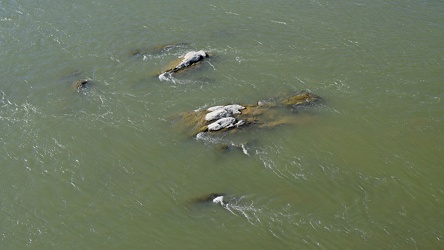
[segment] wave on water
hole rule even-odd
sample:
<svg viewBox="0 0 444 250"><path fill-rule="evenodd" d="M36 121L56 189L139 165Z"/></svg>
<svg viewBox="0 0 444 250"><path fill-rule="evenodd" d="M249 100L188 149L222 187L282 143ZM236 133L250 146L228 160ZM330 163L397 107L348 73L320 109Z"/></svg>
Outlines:
<svg viewBox="0 0 444 250"><path fill-rule="evenodd" d="M250 156L250 149L248 145L248 143L237 143L229 139L225 139L223 135L218 137L219 136L215 136L208 132L202 132L198 134L197 134L195 138L198 141L202 141L206 144L220 146L223 148L230 149L237 149L241 150L244 155Z"/></svg>
<svg viewBox="0 0 444 250"><path fill-rule="evenodd" d="M297 226L310 227L314 227L318 228L318 224L320 224L319 218L314 217L310 214L303 215L302 213L296 211L293 206L288 203L280 207L271 208L272 200L255 197L253 195L234 196L227 196L225 204L218 204L224 209L236 217L243 218L251 225L255 227L260 228L273 237L289 243L296 237L301 237L295 232L291 232L287 229Z"/></svg>
<svg viewBox="0 0 444 250"><path fill-rule="evenodd" d="M222 207L234 215L244 217L249 223L254 225L261 222L259 215L261 213L262 209L256 206L254 202L255 201L250 201L248 204L246 200L249 197L245 196L241 196L236 198L230 199L228 203L222 205Z"/></svg>
<svg viewBox="0 0 444 250"><path fill-rule="evenodd" d="M158 77L160 81L168 81L173 83L175 84L180 82L175 78L174 78L172 73L170 72L163 72L165 73L161 73Z"/></svg>

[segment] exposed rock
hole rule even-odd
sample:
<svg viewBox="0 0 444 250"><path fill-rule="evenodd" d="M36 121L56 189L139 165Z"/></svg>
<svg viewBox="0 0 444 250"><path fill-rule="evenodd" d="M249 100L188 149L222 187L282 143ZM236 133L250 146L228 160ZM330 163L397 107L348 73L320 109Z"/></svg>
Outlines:
<svg viewBox="0 0 444 250"><path fill-rule="evenodd" d="M233 117L224 117L208 125L207 129L209 130L207 131L217 131L225 128L227 129L233 127L237 124L237 120Z"/></svg>
<svg viewBox="0 0 444 250"><path fill-rule="evenodd" d="M179 59L180 61L173 62L171 67L170 67L159 75L159 79L162 80L168 79L167 74L178 73L176 72L182 71L200 62L210 55L204 51L202 50L199 51L193 51L189 52Z"/></svg>
<svg viewBox="0 0 444 250"><path fill-rule="evenodd" d="M205 51L202 50L198 51L193 51L186 53L182 60L177 66L172 69L171 70L171 71L176 72L185 68L204 59L204 58L208 56L208 55Z"/></svg>
<svg viewBox="0 0 444 250"><path fill-rule="evenodd" d="M211 112L207 114L206 113L205 119L206 121L210 121L222 118L231 116L234 114L241 114L240 110L246 109L245 108L245 107L235 104L231 105L223 106L215 106L208 109L206 110Z"/></svg>
<svg viewBox="0 0 444 250"><path fill-rule="evenodd" d="M321 100L320 97L308 92L301 92L287 98L279 99L274 101L264 102L261 101L253 105L242 105L236 104L215 106L207 109L183 113L179 114L180 121L184 124L188 131L192 131L192 135L194 136L203 132L219 132L254 125L258 127L274 127L285 124L299 124L297 113L294 109L290 109L287 107L308 106L313 105Z"/></svg>

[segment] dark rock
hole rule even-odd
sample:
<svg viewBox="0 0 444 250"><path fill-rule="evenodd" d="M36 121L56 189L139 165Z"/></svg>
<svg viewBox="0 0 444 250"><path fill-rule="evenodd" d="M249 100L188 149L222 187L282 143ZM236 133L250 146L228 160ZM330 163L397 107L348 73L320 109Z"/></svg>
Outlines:
<svg viewBox="0 0 444 250"><path fill-rule="evenodd" d="M78 91L84 88L88 85L90 84L90 79L81 79L76 81L72 84L71 88L74 90L77 90Z"/></svg>
<svg viewBox="0 0 444 250"><path fill-rule="evenodd" d="M204 195L200 197L195 198L190 201L193 203L197 203L212 202L223 205L226 205L228 202L224 200L225 194L221 193L209 193L211 194Z"/></svg>
<svg viewBox="0 0 444 250"><path fill-rule="evenodd" d="M281 100L281 104L288 106L305 106L314 105L314 104L319 102L322 98L318 96L308 92L302 92L287 98L285 98Z"/></svg>

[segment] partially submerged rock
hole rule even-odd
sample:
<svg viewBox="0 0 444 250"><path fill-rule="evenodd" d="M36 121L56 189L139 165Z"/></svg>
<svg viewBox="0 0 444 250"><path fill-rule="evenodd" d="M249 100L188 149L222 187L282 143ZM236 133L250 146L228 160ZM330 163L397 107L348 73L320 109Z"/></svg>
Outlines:
<svg viewBox="0 0 444 250"><path fill-rule="evenodd" d="M199 110L190 112L186 112L179 114L180 121L185 127L191 131L193 136L203 132L217 132L246 127L251 125L255 125L259 127L274 127L283 124L288 124L295 123L295 114L294 109L289 109L284 107L289 107L308 106L313 105L321 100L320 97L309 92L302 92L279 100L268 102L259 102L253 105L244 105L234 104L217 106L211 107L205 110Z"/></svg>
<svg viewBox="0 0 444 250"><path fill-rule="evenodd" d="M216 148L218 148L220 152L224 152L237 151L241 152L246 155L249 155L248 150L248 144L251 144L249 143L236 143L230 142L232 143L221 144Z"/></svg>
<svg viewBox="0 0 444 250"><path fill-rule="evenodd" d="M202 50L198 51L193 51L189 52L179 59L179 60L172 63L172 66L168 67L168 69L164 71L159 75L159 79L162 80L166 79L168 75L182 71L189 68L190 67L199 63L206 58L209 57L208 53Z"/></svg>
<svg viewBox="0 0 444 250"><path fill-rule="evenodd" d="M224 200L225 196L225 194L221 193L211 193L206 195L205 195L196 198L191 201L193 203L199 203L212 202L224 206L229 203L227 202L229 201Z"/></svg>
<svg viewBox="0 0 444 250"><path fill-rule="evenodd" d="M71 86L72 89L78 91L84 88L86 88L86 86L90 84L90 79L82 79L75 81Z"/></svg>
<svg viewBox="0 0 444 250"><path fill-rule="evenodd" d="M307 106L312 105L320 101L321 99L320 97L308 92L304 92L281 100L281 103L288 106Z"/></svg>

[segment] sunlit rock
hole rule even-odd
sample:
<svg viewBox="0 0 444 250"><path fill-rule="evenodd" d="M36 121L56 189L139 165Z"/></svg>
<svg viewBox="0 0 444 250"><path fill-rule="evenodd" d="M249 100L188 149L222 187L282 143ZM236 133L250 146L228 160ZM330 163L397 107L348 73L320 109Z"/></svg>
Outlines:
<svg viewBox="0 0 444 250"><path fill-rule="evenodd" d="M231 116L235 114L239 114L242 112L239 110L242 110L246 108L240 105L234 104L233 105L219 106L212 107L206 110L211 112L207 114L206 113L205 119L206 121L210 121L222 118Z"/></svg>
<svg viewBox="0 0 444 250"><path fill-rule="evenodd" d="M168 79L171 74L179 72L189 68L190 67L200 62L210 55L206 52L202 50L201 50L199 51L193 51L189 52L182 57L177 61L172 63L172 66L170 67L159 75L159 79L161 80Z"/></svg>
<svg viewBox="0 0 444 250"><path fill-rule="evenodd" d="M209 130L207 131L217 131L223 129L227 129L229 128L242 126L244 123L244 121L238 121L233 117L224 117L208 125L207 129Z"/></svg>
<svg viewBox="0 0 444 250"><path fill-rule="evenodd" d="M180 113L178 116L180 124L183 124L187 131L191 131L192 136L199 135L203 136L203 134L220 132L253 126L261 128L271 128L286 124L301 124L310 119L310 116L297 115L303 110L293 108L301 106L310 106L314 105L320 101L320 97L308 92L301 92L285 98L277 98L266 101L260 101L256 104L250 105L243 105L235 104L214 106L204 110L193 111Z"/></svg>

